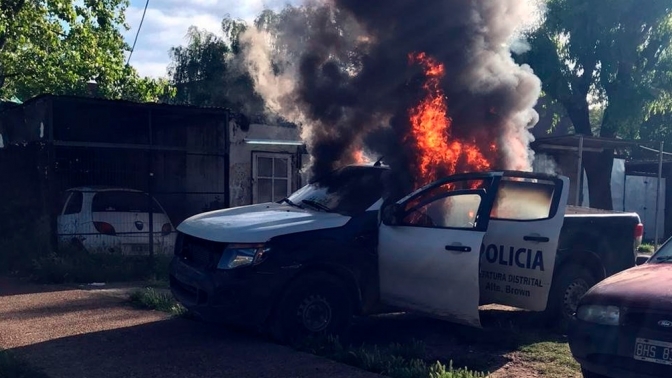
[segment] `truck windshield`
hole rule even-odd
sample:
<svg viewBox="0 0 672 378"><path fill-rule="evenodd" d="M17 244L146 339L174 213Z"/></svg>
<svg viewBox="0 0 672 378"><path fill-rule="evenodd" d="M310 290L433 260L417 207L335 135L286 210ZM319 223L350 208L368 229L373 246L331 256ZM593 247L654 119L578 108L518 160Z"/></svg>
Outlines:
<svg viewBox="0 0 672 378"><path fill-rule="evenodd" d="M353 166L339 169L329 175L307 185L295 192L282 202L286 202L292 205L316 211L333 212L351 216L359 214L363 212L381 198L383 187L381 180L381 174L384 169L364 166Z"/></svg>
<svg viewBox="0 0 672 378"><path fill-rule="evenodd" d="M649 262L654 263L672 263L672 238L670 238L657 250L649 260Z"/></svg>

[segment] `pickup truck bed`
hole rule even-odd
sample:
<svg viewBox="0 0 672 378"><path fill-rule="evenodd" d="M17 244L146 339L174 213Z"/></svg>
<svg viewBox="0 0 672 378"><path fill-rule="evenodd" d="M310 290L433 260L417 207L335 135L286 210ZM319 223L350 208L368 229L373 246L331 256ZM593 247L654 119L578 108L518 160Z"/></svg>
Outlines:
<svg viewBox="0 0 672 378"><path fill-rule="evenodd" d="M576 307L581 296L590 287L605 278L636 265L637 247L641 242L643 230L638 214L573 206L567 206L564 223L560 233L553 283L549 297L547 313L559 312L563 317L570 317ZM564 311L558 308L564 306Z"/></svg>

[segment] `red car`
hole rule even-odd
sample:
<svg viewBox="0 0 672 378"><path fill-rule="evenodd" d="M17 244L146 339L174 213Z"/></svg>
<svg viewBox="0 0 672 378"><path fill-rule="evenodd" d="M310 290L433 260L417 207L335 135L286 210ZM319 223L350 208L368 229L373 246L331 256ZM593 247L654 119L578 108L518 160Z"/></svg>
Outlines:
<svg viewBox="0 0 672 378"><path fill-rule="evenodd" d="M672 245L671 238L645 263L612 276L602 281L590 289L581 300L568 333L570 349L574 357L580 364L585 378L609 377L614 378L653 378L672 377Z"/></svg>

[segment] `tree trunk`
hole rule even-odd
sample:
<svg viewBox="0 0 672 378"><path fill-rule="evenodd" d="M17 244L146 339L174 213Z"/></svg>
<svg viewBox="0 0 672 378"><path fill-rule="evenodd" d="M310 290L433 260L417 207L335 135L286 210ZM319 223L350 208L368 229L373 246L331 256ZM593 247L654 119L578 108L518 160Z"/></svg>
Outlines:
<svg viewBox="0 0 672 378"><path fill-rule="evenodd" d="M613 204L611 188L611 182L614 150L605 150L602 152L584 152L583 163L587 177L590 207L607 210L613 210Z"/></svg>
<svg viewBox="0 0 672 378"><path fill-rule="evenodd" d="M613 203L611 189L611 176L613 164L613 150L606 150L602 152L583 152L583 168L585 171L588 183L588 192L590 207L607 210L613 210ZM573 124L576 134L588 136L592 136L588 103L585 95L573 97L573 101L565 103L564 105ZM577 177L577 185L581 185L582 174L581 177ZM614 135L605 135L602 131L601 136L610 137Z"/></svg>
<svg viewBox="0 0 672 378"><path fill-rule="evenodd" d="M613 210L611 187L611 175L613 163L613 150L606 150L602 152L583 152L583 169L585 170L588 183L588 191L590 207L595 208L609 210ZM588 136L592 136L588 104L584 96L580 99L576 99L572 102L565 103L564 105L573 124L576 134ZM582 175L576 178L576 185L582 185Z"/></svg>

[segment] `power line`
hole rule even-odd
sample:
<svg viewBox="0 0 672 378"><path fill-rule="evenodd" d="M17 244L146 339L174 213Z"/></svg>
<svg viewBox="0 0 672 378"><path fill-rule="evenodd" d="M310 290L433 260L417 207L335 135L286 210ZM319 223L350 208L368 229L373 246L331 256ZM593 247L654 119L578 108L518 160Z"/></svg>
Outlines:
<svg viewBox="0 0 672 378"><path fill-rule="evenodd" d="M130 52L126 64L129 65L131 57L135 48L135 47L138 37L140 31L144 20L147 9L148 8L149 0L146 0L146 4L145 5L140 23Z"/></svg>

